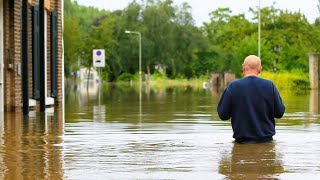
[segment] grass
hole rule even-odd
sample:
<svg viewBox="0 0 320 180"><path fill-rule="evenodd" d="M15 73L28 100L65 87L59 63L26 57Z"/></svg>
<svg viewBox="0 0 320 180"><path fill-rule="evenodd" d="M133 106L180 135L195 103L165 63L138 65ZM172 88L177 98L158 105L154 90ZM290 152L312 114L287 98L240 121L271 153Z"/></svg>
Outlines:
<svg viewBox="0 0 320 180"><path fill-rule="evenodd" d="M299 70L294 70L290 72L277 72L263 71L260 76L261 77L272 81L276 86L278 90L284 93L289 94L296 93L294 94L304 93L308 91L310 86L309 78L309 74ZM184 78L180 78L170 79L163 73L159 72L155 72L155 73L151 75L150 79L147 83L153 88L160 89L164 88L181 87L203 88L203 83L211 81L209 76L203 76L196 78L188 79ZM122 84L129 85L128 83L131 81L130 85L137 86L138 84L139 75L137 74L133 75L129 74L125 74L120 78L118 79L117 84ZM146 83L144 77L145 77L143 74L143 82Z"/></svg>
<svg viewBox="0 0 320 180"><path fill-rule="evenodd" d="M149 83L151 87L158 87L156 88L165 87L171 87L184 86L188 86L196 88L202 88L203 84L203 82L208 81L209 81L209 78L206 76L202 76L198 78L194 78L190 79L182 78L171 79L167 78L164 74L158 72L158 73L153 74L150 79Z"/></svg>
<svg viewBox="0 0 320 180"><path fill-rule="evenodd" d="M159 79L155 80L150 80L149 84L151 85L149 86L168 87L185 86L190 86L196 88L202 88L202 85L204 81L208 81L209 80L197 79L189 79L191 80L183 79Z"/></svg>

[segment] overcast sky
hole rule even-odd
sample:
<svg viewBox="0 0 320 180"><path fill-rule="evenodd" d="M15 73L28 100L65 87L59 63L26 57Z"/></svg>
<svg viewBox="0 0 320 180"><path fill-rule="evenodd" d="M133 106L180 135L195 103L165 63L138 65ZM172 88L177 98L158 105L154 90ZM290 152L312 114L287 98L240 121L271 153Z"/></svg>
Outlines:
<svg viewBox="0 0 320 180"><path fill-rule="evenodd" d="M245 13L248 19L250 18L249 7L258 7L259 3L259 0L173 0L176 4L180 4L183 2L187 2L191 5L192 9L192 13L197 25L202 25L203 22L209 22L209 13L216 9L220 7L229 7L233 12L233 14ZM275 8L286 9L290 11L299 11L306 16L310 23L313 23L316 17L320 16L317 6L319 4L319 0L260 0L261 7L269 6L276 2ZM92 6L109 10L114 11L112 10L122 9L126 7L133 0L77 0L79 4L83 5ZM139 0L136 2L140 2Z"/></svg>

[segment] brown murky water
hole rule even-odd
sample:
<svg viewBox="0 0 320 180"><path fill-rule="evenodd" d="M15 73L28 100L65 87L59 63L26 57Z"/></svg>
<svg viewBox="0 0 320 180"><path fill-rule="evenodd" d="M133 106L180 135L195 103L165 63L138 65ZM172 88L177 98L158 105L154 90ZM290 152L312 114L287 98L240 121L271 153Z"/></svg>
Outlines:
<svg viewBox="0 0 320 180"><path fill-rule="evenodd" d="M144 88L142 94L142 101L139 103L139 93L134 87L126 86L104 85L99 92L96 85L91 84L89 89L81 85L68 85L66 89L66 98L65 113L61 110L55 108L55 113L33 113L27 118L18 113L11 113L1 114L0 135L0 179L173 179L255 179L259 178L282 179L320 179L320 135L319 96L317 92L295 95L283 95L287 110L283 119L277 121L277 132L274 143L242 145L233 143L230 121L224 122L219 120L216 112L216 108L219 96L207 89L193 89L189 87L171 88Z"/></svg>

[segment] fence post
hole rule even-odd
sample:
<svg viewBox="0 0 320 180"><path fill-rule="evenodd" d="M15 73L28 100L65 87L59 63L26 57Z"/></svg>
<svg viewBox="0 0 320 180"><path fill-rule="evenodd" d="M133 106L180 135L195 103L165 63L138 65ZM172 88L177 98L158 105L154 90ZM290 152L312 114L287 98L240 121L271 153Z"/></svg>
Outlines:
<svg viewBox="0 0 320 180"><path fill-rule="evenodd" d="M319 63L319 54L309 54L309 73L310 87L311 89L315 89L318 90L319 84L319 74L318 70L320 69L318 69Z"/></svg>

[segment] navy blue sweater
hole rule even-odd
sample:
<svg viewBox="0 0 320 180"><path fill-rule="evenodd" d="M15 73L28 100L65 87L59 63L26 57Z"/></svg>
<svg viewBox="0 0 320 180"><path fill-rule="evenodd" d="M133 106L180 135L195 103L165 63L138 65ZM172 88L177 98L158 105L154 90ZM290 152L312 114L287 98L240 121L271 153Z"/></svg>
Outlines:
<svg viewBox="0 0 320 180"><path fill-rule="evenodd" d="M281 118L286 110L278 91L272 81L267 80L254 76L249 76L247 77L233 81L228 85L223 94L218 105L217 109L219 116L222 120L228 120L231 116L231 122L234 134L233 135L237 142L249 141L258 142L262 142L272 140L272 136L275 135L275 118Z"/></svg>

